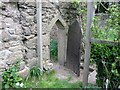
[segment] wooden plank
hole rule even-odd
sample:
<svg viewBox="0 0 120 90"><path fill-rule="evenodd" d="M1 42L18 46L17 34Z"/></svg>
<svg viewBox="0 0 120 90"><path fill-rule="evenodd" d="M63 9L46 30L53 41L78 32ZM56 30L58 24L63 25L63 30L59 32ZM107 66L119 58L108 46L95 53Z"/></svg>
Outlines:
<svg viewBox="0 0 120 90"><path fill-rule="evenodd" d="M106 44L114 46L120 46L120 42L116 42L103 40L99 40L97 39L91 38L91 43L104 44Z"/></svg>
<svg viewBox="0 0 120 90"><path fill-rule="evenodd" d="M82 37L82 34L80 24L77 20L73 22L72 25L71 24L68 31L68 35L67 50L66 65L68 69L72 70L75 74L77 74L78 77L80 74L80 66L81 52L81 47L82 39L81 41Z"/></svg>
<svg viewBox="0 0 120 90"><path fill-rule="evenodd" d="M90 56L90 51L91 47L90 42L91 37L90 36L90 28L92 21L93 17L93 13L94 9L93 6L92 1L90 0L91 1L90 3L89 0L88 0L87 1L87 21L86 32L86 36L85 49L85 55L84 64L83 77L83 85L85 85L85 87L88 83L88 78L89 70Z"/></svg>
<svg viewBox="0 0 120 90"><path fill-rule="evenodd" d="M37 8L37 38L38 36L37 43L37 47L38 59L38 63L37 61L38 67L40 67L42 71L43 69L42 56L42 1L41 0L37 0L36 2Z"/></svg>

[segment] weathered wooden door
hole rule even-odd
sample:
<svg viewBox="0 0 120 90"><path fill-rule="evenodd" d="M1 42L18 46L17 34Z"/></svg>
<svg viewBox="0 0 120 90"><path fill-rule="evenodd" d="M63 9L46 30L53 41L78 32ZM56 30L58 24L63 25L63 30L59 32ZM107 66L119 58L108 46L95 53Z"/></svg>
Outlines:
<svg viewBox="0 0 120 90"><path fill-rule="evenodd" d="M80 74L80 61L81 57L80 59L81 55L81 40L82 36L80 24L76 19L76 21L71 24L73 25L70 25L68 32L68 38L67 47L67 51L66 64L67 68L71 69L74 73L76 73L78 77Z"/></svg>

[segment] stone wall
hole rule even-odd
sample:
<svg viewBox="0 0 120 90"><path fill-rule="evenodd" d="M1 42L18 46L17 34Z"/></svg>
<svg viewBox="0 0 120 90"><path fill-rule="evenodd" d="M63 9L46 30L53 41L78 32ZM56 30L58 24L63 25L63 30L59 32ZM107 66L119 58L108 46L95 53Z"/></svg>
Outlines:
<svg viewBox="0 0 120 90"><path fill-rule="evenodd" d="M21 25L19 21L20 21L20 13L18 9L17 3L13 2L1 2L0 0L0 72L4 71L6 69L14 64L19 60L21 60L21 63L24 63L24 57L23 53L24 45L22 41L22 35L23 31L21 27ZM20 68L21 70L25 67L24 66Z"/></svg>
<svg viewBox="0 0 120 90"><path fill-rule="evenodd" d="M0 0L0 72L2 72L6 69L13 65L18 61L21 61L20 68L20 70L24 70L26 66L27 67L30 67L34 65L36 65L37 57L37 38L36 15L36 5L35 0L19 0L15 2L8 0L4 2ZM43 45L43 58L44 62L46 62L50 61L49 47L50 45L50 32L51 32L48 27L51 22L52 24L51 20L58 14L64 17L66 16L65 12L67 8L65 8L64 3L59 4L61 5L57 5L54 3L52 3L47 0L44 0L46 1L42 3L42 25L43 29L42 33ZM66 22L68 21L66 20L68 19L64 18ZM57 27L53 28L55 29L56 28L57 30ZM61 8L59 7L64 6ZM65 4L66 6L66 3Z"/></svg>

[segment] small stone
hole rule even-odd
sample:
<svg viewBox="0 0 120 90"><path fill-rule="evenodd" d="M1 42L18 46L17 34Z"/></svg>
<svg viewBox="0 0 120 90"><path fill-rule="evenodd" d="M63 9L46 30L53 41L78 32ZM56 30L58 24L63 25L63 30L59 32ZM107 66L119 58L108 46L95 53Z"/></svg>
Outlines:
<svg viewBox="0 0 120 90"><path fill-rule="evenodd" d="M43 32L42 30L42 35L44 35L48 33L48 29L46 29L48 25L43 23L42 24L42 28ZM43 21L42 20L42 22L43 22Z"/></svg>
<svg viewBox="0 0 120 90"><path fill-rule="evenodd" d="M97 72L95 71L94 71L90 73L88 77L88 83L96 84L96 76Z"/></svg>
<svg viewBox="0 0 120 90"><path fill-rule="evenodd" d="M25 68L25 62L21 61L23 62L20 62L20 67L19 65L20 69L19 68L20 72L22 70Z"/></svg>
<svg viewBox="0 0 120 90"><path fill-rule="evenodd" d="M36 49L37 41L37 37L35 37L31 39L26 42L26 47L28 47L30 49Z"/></svg>
<svg viewBox="0 0 120 90"><path fill-rule="evenodd" d="M11 46L8 44L10 43L6 42L4 44L3 42L3 47L7 49Z"/></svg>
<svg viewBox="0 0 120 90"><path fill-rule="evenodd" d="M48 46L50 43L50 35L48 34L44 34L46 35L42 35L43 42L43 46L44 45Z"/></svg>
<svg viewBox="0 0 120 90"><path fill-rule="evenodd" d="M3 50L1 51L0 52L0 59L6 60L12 53L11 51L7 50Z"/></svg>
<svg viewBox="0 0 120 90"><path fill-rule="evenodd" d="M12 18L5 18L4 21L4 23L13 24L14 22Z"/></svg>
<svg viewBox="0 0 120 90"><path fill-rule="evenodd" d="M24 36L24 38L28 40L35 37L34 35L29 35L31 36Z"/></svg>
<svg viewBox="0 0 120 90"><path fill-rule="evenodd" d="M23 50L23 46L21 45L17 45L19 46L10 47L9 50L13 52L20 51L18 50Z"/></svg>
<svg viewBox="0 0 120 90"><path fill-rule="evenodd" d="M29 68L33 68L32 67L37 65L37 58L31 58L33 59L28 59L27 61Z"/></svg>
<svg viewBox="0 0 120 90"><path fill-rule="evenodd" d="M8 65L12 65L16 63L18 60L19 58L19 60L23 60L24 58L23 59L23 55L22 51L15 51L17 52L13 52L7 59L7 63Z"/></svg>
<svg viewBox="0 0 120 90"><path fill-rule="evenodd" d="M35 15L36 14L36 10L34 9L27 9L26 12L30 15Z"/></svg>
<svg viewBox="0 0 120 90"><path fill-rule="evenodd" d="M15 29L11 28L13 29L9 29L8 31L11 35L14 34L15 34Z"/></svg>
<svg viewBox="0 0 120 90"><path fill-rule="evenodd" d="M2 41L2 30L0 30L0 41Z"/></svg>
<svg viewBox="0 0 120 90"><path fill-rule="evenodd" d="M9 30L6 30L2 31L2 40L5 42L16 39L16 36L14 34L13 36L7 31Z"/></svg>
<svg viewBox="0 0 120 90"><path fill-rule="evenodd" d="M3 47L2 44L3 44L0 40L0 50L4 48Z"/></svg>
<svg viewBox="0 0 120 90"><path fill-rule="evenodd" d="M43 2L42 5L43 8L55 8L55 6L48 2Z"/></svg>
<svg viewBox="0 0 120 90"><path fill-rule="evenodd" d="M4 28L3 27L2 23L0 21L0 29Z"/></svg>
<svg viewBox="0 0 120 90"><path fill-rule="evenodd" d="M28 27L21 27L23 28L23 32L25 36L30 36L31 34L30 28Z"/></svg>
<svg viewBox="0 0 120 90"><path fill-rule="evenodd" d="M6 69L8 67L5 61L0 61L0 69Z"/></svg>
<svg viewBox="0 0 120 90"><path fill-rule="evenodd" d="M48 70L52 70L53 68L53 63L50 62L50 60L43 60L43 68L47 71Z"/></svg>
<svg viewBox="0 0 120 90"><path fill-rule="evenodd" d="M9 0L0 0L3 2L9 2Z"/></svg>
<svg viewBox="0 0 120 90"><path fill-rule="evenodd" d="M27 22L34 22L34 16L27 16L26 19Z"/></svg>
<svg viewBox="0 0 120 90"><path fill-rule="evenodd" d="M43 46L43 53L42 53L44 61L45 60L50 60L50 55L49 46L45 46L44 48Z"/></svg>
<svg viewBox="0 0 120 90"><path fill-rule="evenodd" d="M36 5L35 0L26 0L25 3L29 6L36 7Z"/></svg>
<svg viewBox="0 0 120 90"><path fill-rule="evenodd" d="M49 60L47 61L43 64L43 68L47 71L48 70L52 70L53 68L53 63L50 63Z"/></svg>
<svg viewBox="0 0 120 90"><path fill-rule="evenodd" d="M30 69L26 66L24 66L26 67L22 70L18 72L18 75L23 78L25 79L29 74Z"/></svg>
<svg viewBox="0 0 120 90"><path fill-rule="evenodd" d="M25 56L29 59L33 59L32 58L37 56L36 50L27 50L27 55Z"/></svg>
<svg viewBox="0 0 120 90"><path fill-rule="evenodd" d="M0 8L2 8L2 5L3 7L1 0L0 2Z"/></svg>
<svg viewBox="0 0 120 90"><path fill-rule="evenodd" d="M35 35L36 33L37 35L37 28L36 24L32 26L31 27L31 33Z"/></svg>
<svg viewBox="0 0 120 90"><path fill-rule="evenodd" d="M10 41L9 43L10 47L12 47L17 46L22 44L21 41Z"/></svg>
<svg viewBox="0 0 120 90"><path fill-rule="evenodd" d="M23 31L20 25L16 25L15 30L15 34L18 35L22 35Z"/></svg>

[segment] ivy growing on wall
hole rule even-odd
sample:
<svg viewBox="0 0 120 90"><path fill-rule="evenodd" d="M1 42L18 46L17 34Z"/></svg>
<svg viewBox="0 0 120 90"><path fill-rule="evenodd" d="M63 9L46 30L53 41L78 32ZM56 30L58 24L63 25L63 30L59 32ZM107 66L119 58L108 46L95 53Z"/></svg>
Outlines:
<svg viewBox="0 0 120 90"><path fill-rule="evenodd" d="M83 22L84 20L84 25L86 23L85 20L86 17L82 17L85 16L86 16L86 11L87 11L86 7L86 3L85 2L81 2L78 0L72 0L68 5L68 7L66 11L66 16L69 21L70 19L70 22L74 21L76 19L81 18L82 20Z"/></svg>

